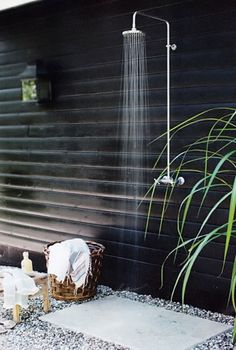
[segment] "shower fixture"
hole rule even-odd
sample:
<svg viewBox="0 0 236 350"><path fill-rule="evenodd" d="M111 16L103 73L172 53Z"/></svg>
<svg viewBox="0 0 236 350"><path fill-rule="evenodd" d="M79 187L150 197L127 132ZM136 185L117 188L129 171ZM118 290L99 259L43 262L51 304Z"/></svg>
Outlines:
<svg viewBox="0 0 236 350"><path fill-rule="evenodd" d="M167 164L166 169L167 167L167 172L165 176L158 180L158 184L162 184L174 186L175 184L179 185L183 185L185 181L183 177L179 177L176 181L171 177L170 172L170 50L176 50L177 47L176 44L170 44L170 24L167 20L151 15L147 14L142 11L135 11L133 15L132 28L131 30L127 30L122 33L124 37L129 36L145 36L145 34L141 31L136 28L136 18L137 14L163 22L166 24L167 34L166 44L167 56L166 62L167 66L167 81L166 79L167 85Z"/></svg>

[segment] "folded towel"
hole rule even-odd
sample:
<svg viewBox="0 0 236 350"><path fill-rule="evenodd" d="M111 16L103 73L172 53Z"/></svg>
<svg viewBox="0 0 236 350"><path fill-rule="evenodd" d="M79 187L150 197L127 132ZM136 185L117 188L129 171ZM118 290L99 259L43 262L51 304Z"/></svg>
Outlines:
<svg viewBox="0 0 236 350"><path fill-rule="evenodd" d="M20 269L18 268L13 268L7 269L7 268L3 270L4 279L3 280L4 302L3 308L11 308L17 304L25 308L29 307L28 306L28 296L36 293L40 290L35 284L34 280L31 278Z"/></svg>
<svg viewBox="0 0 236 350"><path fill-rule="evenodd" d="M90 252L89 248L84 240L80 239L70 239L72 240L67 240L60 243L56 243L49 247L48 274L54 274L59 282L63 282L66 276L69 276L75 284L77 289L85 285L88 277L91 272L91 263Z"/></svg>

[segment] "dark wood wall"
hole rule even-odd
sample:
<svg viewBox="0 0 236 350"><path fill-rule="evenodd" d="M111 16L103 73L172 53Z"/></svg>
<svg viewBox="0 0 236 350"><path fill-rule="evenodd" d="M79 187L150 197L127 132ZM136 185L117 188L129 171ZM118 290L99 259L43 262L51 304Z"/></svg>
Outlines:
<svg viewBox="0 0 236 350"><path fill-rule="evenodd" d="M1 264L20 264L22 250L31 250L35 268L45 269L42 251L44 243L75 237L98 241L106 246L102 283L117 288L125 288L169 298L178 267L168 263L164 288L160 290L160 267L166 255L175 245L177 241L175 217L180 199L191 187L197 178L195 174L185 173L186 183L185 188L177 189L160 237L157 236L161 204L164 192L160 189L160 197L156 201L146 240L143 232L145 225L148 202L144 202L139 211L139 231L134 230L131 199L125 205L119 156L121 137L117 138L120 98L122 46L122 30L130 29L133 10L149 7L151 13L170 20L172 30L172 40L178 47L171 57L172 91L172 124L205 109L220 106L235 106L236 88L236 49L235 45L236 27L236 4L232 1L219 2L202 0L190 1L165 0L131 1L112 0L102 1L62 1L50 0L0 13L0 212ZM222 241L205 250L195 267L187 299L189 303L217 310L225 310L225 302L235 248L232 244L225 272L219 277L222 260ZM165 130L166 114L165 27L157 22L138 17L138 27L146 32L149 79L150 118L151 140ZM21 102L20 75L29 63L41 58L48 64L53 86L53 103L47 106ZM148 150L145 191L158 173L152 167L164 141L151 144ZM205 131L197 127L193 134L188 132L175 139L172 145L172 157L197 135ZM201 219L193 215L186 224L190 235L195 230ZM222 219L227 213L223 206L217 213ZM217 227L218 220L215 216L210 223L211 227ZM209 210L211 203L205 204L204 213ZM212 193L216 197L222 194Z"/></svg>

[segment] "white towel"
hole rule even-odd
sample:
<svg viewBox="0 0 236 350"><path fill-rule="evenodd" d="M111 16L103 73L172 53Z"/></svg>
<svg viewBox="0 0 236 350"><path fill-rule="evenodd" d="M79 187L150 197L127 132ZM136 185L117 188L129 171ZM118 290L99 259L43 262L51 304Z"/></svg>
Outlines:
<svg viewBox="0 0 236 350"><path fill-rule="evenodd" d="M57 243L49 247L48 273L50 274L54 274L59 282L63 282L66 276L70 276L75 284L77 289L85 285L88 277L91 272L91 265L90 252L89 248L84 240L80 239L70 239L72 240L67 240L60 243Z"/></svg>
<svg viewBox="0 0 236 350"><path fill-rule="evenodd" d="M28 296L36 293L40 290L35 284L34 280L24 273L21 269L17 268L13 268L9 269L5 269L2 271L4 276L3 283L4 299L4 303L3 308L10 308L15 307L13 306L17 304L27 309L28 305Z"/></svg>
<svg viewBox="0 0 236 350"><path fill-rule="evenodd" d="M70 267L69 264L69 257L70 257L68 248L64 242L60 243L56 243L49 247L48 271L48 274L52 274L56 276L56 278L59 282L63 282L68 273Z"/></svg>

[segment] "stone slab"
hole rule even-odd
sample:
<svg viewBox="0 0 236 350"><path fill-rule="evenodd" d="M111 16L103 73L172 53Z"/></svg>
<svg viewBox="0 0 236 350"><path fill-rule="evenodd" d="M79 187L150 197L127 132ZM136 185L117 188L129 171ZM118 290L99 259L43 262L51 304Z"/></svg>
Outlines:
<svg viewBox="0 0 236 350"><path fill-rule="evenodd" d="M230 328L230 326L193 316L173 311L120 297L114 296L108 296L103 298L72 306L62 310L42 316L40 319L58 326L79 332L127 347L136 350L183 350L190 349L195 345Z"/></svg>

